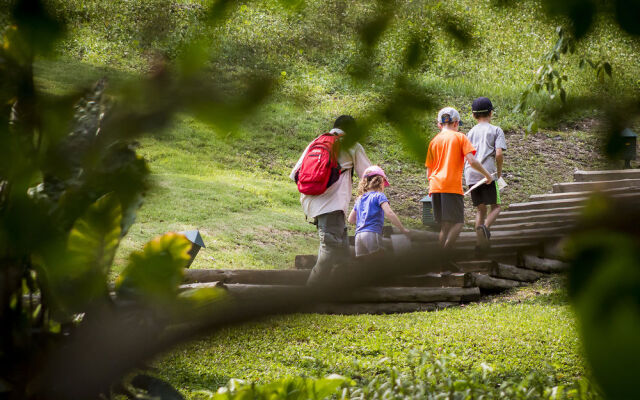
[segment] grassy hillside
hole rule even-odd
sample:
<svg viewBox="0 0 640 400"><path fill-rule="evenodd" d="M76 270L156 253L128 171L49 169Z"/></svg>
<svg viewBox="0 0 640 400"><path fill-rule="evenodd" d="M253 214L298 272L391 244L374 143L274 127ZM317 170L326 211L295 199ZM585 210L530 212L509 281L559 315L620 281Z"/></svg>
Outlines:
<svg viewBox="0 0 640 400"><path fill-rule="evenodd" d="M295 254L315 252L314 228L306 223L298 205L295 187L286 176L307 142L329 127L334 117L345 112L361 117L384 99L409 35L419 34L426 56L410 78L434 99L433 107L417 113L423 144L437 131L432 119L439 107L450 104L460 109L467 123L463 130L471 128L470 103L478 95L490 96L497 108L495 122L506 130L509 146L504 174L511 185L503 197L506 203L524 200L531 193L548 191L554 182L570 179L572 169L602 167L591 125L578 123L591 115L588 109L571 113L536 136L524 137L522 128L528 121L526 115L511 113L523 88L532 78L543 57L555 40L555 21L546 20L538 3L526 2L520 8L496 7L489 1L453 1L444 10L440 3L401 2L375 50L371 80L364 84L349 77L349 67L362 49L356 28L375 13L374 1L306 1L303 6L290 8L277 1L258 1L239 6L225 24L209 29L203 19L203 1L148 0L134 4L68 1L57 5L57 12L69 21L70 35L60 46L61 61L40 63L39 82L52 91L64 91L103 73L115 80L145 72L154 58L154 46L171 58L180 54L187 39L199 37L214 49L210 64L212 75L222 80L237 79L250 69L278 77L278 85L269 103L245 121L239 132L220 132L188 115L179 115L173 126L161 135L142 140L142 154L149 160L156 184L120 252L117 271L123 265L126 254L154 236L169 230L200 228L208 247L198 258L194 267L289 268ZM363 143L372 161L384 167L391 179L390 200L408 226L419 227L420 203L426 187L422 160L414 159L396 130L386 123L374 124ZM615 77L596 84L594 71L577 69L577 56L568 57L560 63L570 77L567 87L570 100L595 92L631 91L640 66L636 45L602 21L577 52L612 61ZM443 21L452 21L470 28L471 42L465 46L442 28ZM156 12L170 24L156 25L150 16Z"/></svg>

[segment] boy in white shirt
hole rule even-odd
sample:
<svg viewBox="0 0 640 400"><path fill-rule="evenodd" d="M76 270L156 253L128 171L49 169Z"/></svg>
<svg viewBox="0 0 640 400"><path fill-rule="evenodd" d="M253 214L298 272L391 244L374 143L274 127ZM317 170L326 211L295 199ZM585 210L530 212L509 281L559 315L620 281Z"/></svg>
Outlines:
<svg viewBox="0 0 640 400"><path fill-rule="evenodd" d="M501 210L500 205L500 196L497 181L502 175L503 153L506 148L506 142L503 130L499 127L491 124L491 120L494 108L490 100L485 97L479 97L473 101L472 106L473 117L479 122L468 132L467 137L477 151L476 156L483 166L494 178L494 182L480 186L471 192L473 206L477 208L476 221L475 226L479 247L488 247L490 236L490 227L497 218ZM466 162L465 169L465 176L466 184L470 187L482 180L483 175L477 172Z"/></svg>

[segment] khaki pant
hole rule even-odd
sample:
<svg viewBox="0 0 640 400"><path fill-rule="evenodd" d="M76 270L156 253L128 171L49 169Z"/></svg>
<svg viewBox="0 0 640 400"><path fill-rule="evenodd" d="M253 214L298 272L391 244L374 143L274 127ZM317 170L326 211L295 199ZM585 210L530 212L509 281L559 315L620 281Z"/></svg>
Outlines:
<svg viewBox="0 0 640 400"><path fill-rule="evenodd" d="M317 261L311 272L306 285L314 285L328 283L333 272L347 263L349 258L349 246L344 211L335 211L330 213L317 215L317 226L320 243L318 254Z"/></svg>

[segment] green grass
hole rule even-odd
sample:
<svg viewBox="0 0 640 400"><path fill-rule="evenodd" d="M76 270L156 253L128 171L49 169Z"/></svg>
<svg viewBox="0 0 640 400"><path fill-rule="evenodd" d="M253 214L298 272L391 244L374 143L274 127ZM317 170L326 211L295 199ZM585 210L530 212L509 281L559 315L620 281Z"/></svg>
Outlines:
<svg viewBox="0 0 640 400"><path fill-rule="evenodd" d="M214 390L232 377L261 383L270 382L286 376L301 376L318 377L334 373L366 381L385 371L389 365L404 371L411 366L410 352L418 350L430 353L434 358L455 355L450 361L452 371L480 370L482 362L492 367L495 379L524 376L533 372L542 372L550 368L563 381L571 381L585 372L573 315L565 299L559 280L555 278L493 298L487 302L434 312L381 316L362 315L358 316L296 315L276 318L228 329L210 337L178 348L156 363L159 375L167 379L188 396L199 390Z"/></svg>

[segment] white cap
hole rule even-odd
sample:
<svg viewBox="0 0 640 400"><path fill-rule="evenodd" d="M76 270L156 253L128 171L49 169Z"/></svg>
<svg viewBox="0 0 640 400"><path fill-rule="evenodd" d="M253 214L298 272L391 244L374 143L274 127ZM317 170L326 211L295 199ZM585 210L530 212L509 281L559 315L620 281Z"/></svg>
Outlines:
<svg viewBox="0 0 640 400"><path fill-rule="evenodd" d="M437 121L439 123L450 123L458 121L459 122L461 121L460 116L460 115L457 110L451 107L445 107L439 111ZM443 118L444 115L444 120Z"/></svg>

